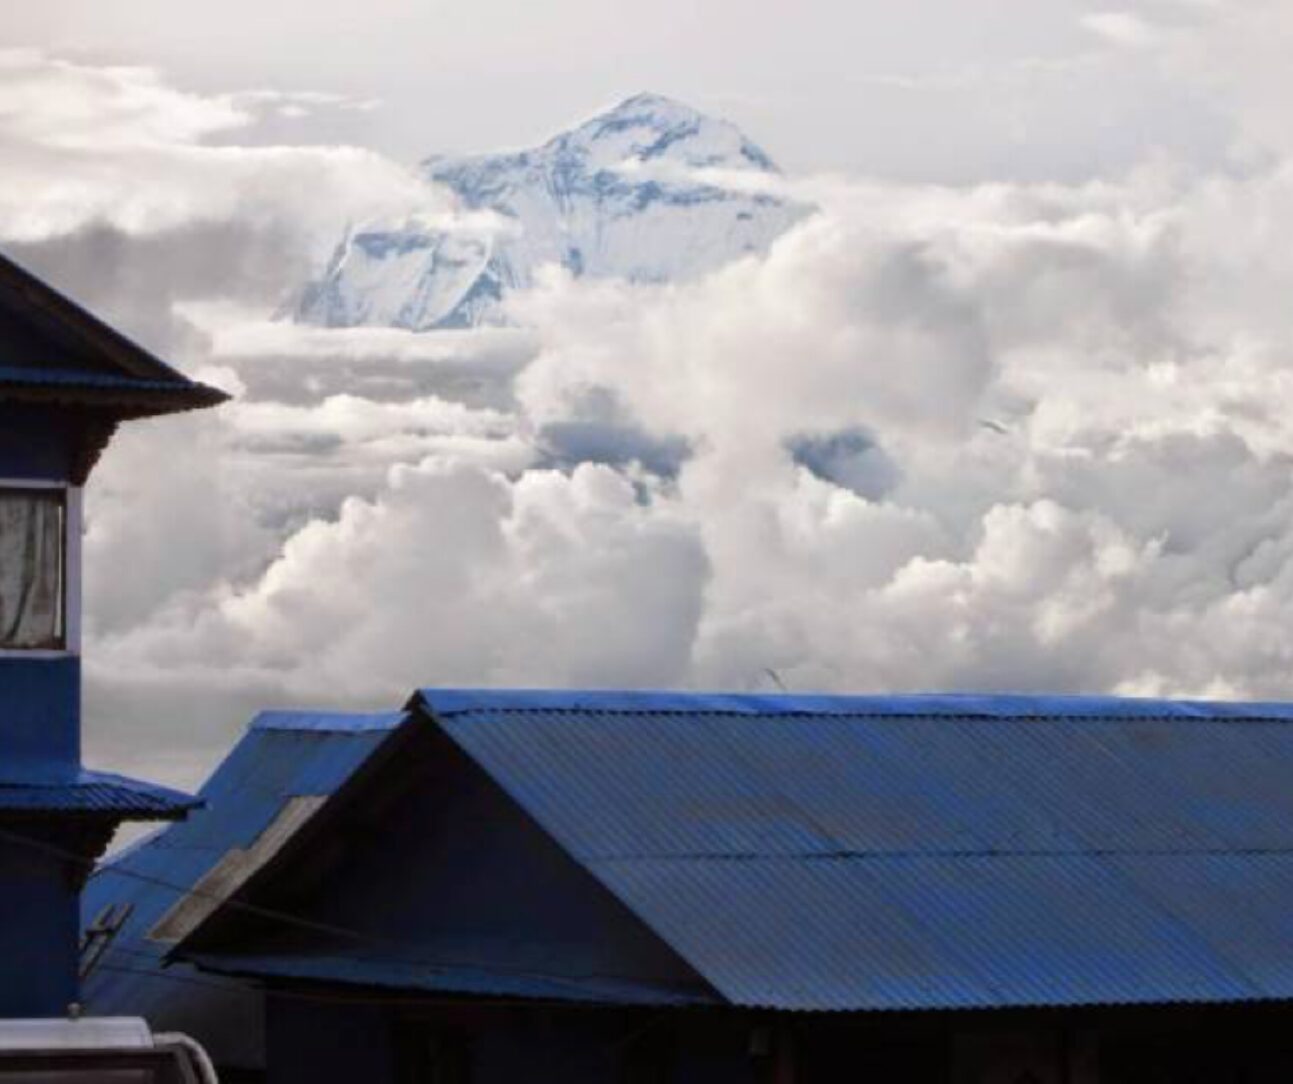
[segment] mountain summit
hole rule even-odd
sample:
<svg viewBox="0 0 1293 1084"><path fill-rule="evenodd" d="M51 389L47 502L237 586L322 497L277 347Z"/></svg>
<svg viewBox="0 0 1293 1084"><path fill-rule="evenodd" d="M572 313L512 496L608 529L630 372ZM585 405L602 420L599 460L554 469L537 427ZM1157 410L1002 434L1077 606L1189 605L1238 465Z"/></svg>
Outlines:
<svg viewBox="0 0 1293 1084"><path fill-rule="evenodd" d="M531 285L538 267L555 262L575 275L655 282L686 280L751 252L760 252L808 210L739 182L741 176L777 175L773 161L733 125L656 94L640 94L533 149L489 155L428 158L421 167L428 180L450 187L464 211L492 212L492 224L445 229L416 220L351 229L340 241L321 277L306 286L294 310L297 321L324 326L379 325L421 330L502 322L502 302L507 292Z"/></svg>

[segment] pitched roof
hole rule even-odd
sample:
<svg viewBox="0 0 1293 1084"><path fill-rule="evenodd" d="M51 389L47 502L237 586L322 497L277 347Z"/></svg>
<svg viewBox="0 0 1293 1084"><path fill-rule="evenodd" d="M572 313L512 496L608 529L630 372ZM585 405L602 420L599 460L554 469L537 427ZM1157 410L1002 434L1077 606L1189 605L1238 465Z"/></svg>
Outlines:
<svg viewBox="0 0 1293 1084"><path fill-rule="evenodd" d="M604 885L733 1004L801 1010L918 1009L1293 998L1293 707L1069 697L818 697L428 690L414 702Z"/></svg>
<svg viewBox="0 0 1293 1084"><path fill-rule="evenodd" d="M1293 704L1229 704L1071 697L824 697L426 689L412 698L410 727L434 726L564 851L731 1005L805 1011L854 1011L1293 999ZM263 762L258 743L274 724L263 719L203 791L234 807L177 827L125 861L191 883L237 840L246 848L290 792L287 749ZM238 945L226 943L213 967L242 974L291 975L458 990L498 989L496 976L365 973L305 949L289 960L236 957ZM273 780L274 802L238 812L254 775ZM379 748L376 742L344 752L345 779ZM641 986L633 997L667 1003L668 991ZM623 1001L623 991L587 989L586 998ZM150 929L164 912L142 892ZM290 868L269 855L262 876Z"/></svg>
<svg viewBox="0 0 1293 1084"><path fill-rule="evenodd" d="M94 1015L145 1015L156 1028L201 1029L204 1037L213 1036L222 1061L242 1065L260 1064L258 991L199 977L191 965L176 962L162 969L162 961L172 942L158 939L153 931L177 906L195 888L231 853L251 854L276 823L292 829L273 841L279 849L308 823L308 818L284 818L296 800L331 796L362 767L405 718L404 713L359 714L275 711L261 714L199 792L204 806L188 818L113 855L91 875L82 895L83 927L109 907L128 910L128 917L83 988L83 1000ZM244 882L234 877L221 890L232 893ZM241 871L244 877L255 872L254 861Z"/></svg>
<svg viewBox="0 0 1293 1084"><path fill-rule="evenodd" d="M0 400L70 404L92 409L112 418L133 418L184 411L217 404L228 398L225 393L185 377L10 259L0 253Z"/></svg>

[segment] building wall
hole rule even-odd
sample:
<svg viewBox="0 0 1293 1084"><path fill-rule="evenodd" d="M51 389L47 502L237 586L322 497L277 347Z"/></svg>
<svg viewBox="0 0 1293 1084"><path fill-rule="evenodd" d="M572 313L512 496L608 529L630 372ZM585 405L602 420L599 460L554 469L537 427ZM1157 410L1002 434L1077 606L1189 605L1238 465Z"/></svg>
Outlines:
<svg viewBox="0 0 1293 1084"><path fill-rule="evenodd" d="M0 658L0 779L22 780L39 767L42 778L51 779L60 764L68 779L77 770L80 758L79 716L80 708L80 659L74 656L55 658L32 658L14 654Z"/></svg>
<svg viewBox="0 0 1293 1084"><path fill-rule="evenodd" d="M0 1017L62 1015L70 1003L78 999L77 968L79 925L77 873L54 855L0 836ZM79 658L38 659L10 656L0 660L0 780L17 781L69 779L79 766ZM0 830L24 837L44 838L48 823L33 817L11 817L0 820Z"/></svg>
<svg viewBox="0 0 1293 1084"><path fill-rule="evenodd" d="M59 859L0 837L0 1017L63 1015L69 1004L77 999L78 895L70 872ZM27 835L34 830L30 824L12 823L0 826Z"/></svg>

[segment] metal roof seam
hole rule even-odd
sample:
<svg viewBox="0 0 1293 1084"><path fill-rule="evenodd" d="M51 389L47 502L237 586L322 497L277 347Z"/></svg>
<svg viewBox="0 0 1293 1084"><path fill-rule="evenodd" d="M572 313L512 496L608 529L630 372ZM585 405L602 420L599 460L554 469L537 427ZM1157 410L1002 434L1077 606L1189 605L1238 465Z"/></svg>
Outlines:
<svg viewBox="0 0 1293 1084"><path fill-rule="evenodd" d="M253 719L248 728L252 732L314 732L338 735L362 735L395 729L410 717L406 711L353 713L301 710L296 711L277 709L262 712Z"/></svg>
<svg viewBox="0 0 1293 1084"><path fill-rule="evenodd" d="M1194 724L1247 726L1252 725L1290 725L1293 719L1274 716L1221 717L1162 714L1129 714L1125 715L1048 713L1004 715L985 713L888 712L822 712L805 709L757 713L714 709L687 710L683 709L644 710L627 707L597 707L595 714L611 716L654 718L718 718L747 721L764 721L768 719L809 719L823 724L855 722L862 720L879 722L934 721L945 723L1059 723L1114 724L1161 722L1183 725ZM590 715L590 710L578 707L503 706L489 708L467 707L443 709L428 708L428 713L441 718L463 719L480 715L478 722L488 723L491 716L559 716L582 719Z"/></svg>
<svg viewBox="0 0 1293 1084"><path fill-rule="evenodd" d="M443 716L514 713L536 711L555 715L628 713L642 716L723 714L766 718L775 716L827 718L891 716L903 718L1124 721L1158 719L1220 721L1293 722L1293 703L1261 702L1198 701L1080 695L932 693L845 695L688 692L629 690L485 689L424 687L417 690L408 703Z"/></svg>
<svg viewBox="0 0 1293 1084"><path fill-rule="evenodd" d="M1103 848L1056 850L1037 849L885 850L858 851L852 850L801 852L643 852L628 854L598 854L593 860L605 862L630 862L655 860L717 862L768 861L798 862L856 860L888 861L893 860L938 858L943 859L1107 857L1274 856L1293 856L1293 847L1241 848L1219 848L1147 848L1131 849Z"/></svg>

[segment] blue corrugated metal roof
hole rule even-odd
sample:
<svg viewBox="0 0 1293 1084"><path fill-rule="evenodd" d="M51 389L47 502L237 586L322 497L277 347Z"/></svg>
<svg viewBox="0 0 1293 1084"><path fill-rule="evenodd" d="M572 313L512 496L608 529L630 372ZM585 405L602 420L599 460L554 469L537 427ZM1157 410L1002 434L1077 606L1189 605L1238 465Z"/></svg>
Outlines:
<svg viewBox="0 0 1293 1084"><path fill-rule="evenodd" d="M11 812L34 812L53 811L88 814L129 814L132 819L167 819L179 817L200 803L193 797L167 788L113 774L80 769L72 778L65 780L44 780L20 781L12 779L0 782L0 810Z"/></svg>
<svg viewBox="0 0 1293 1084"><path fill-rule="evenodd" d="M824 697L426 690L417 698L444 730L561 844L734 1004L810 1011L1293 999L1293 742L1293 705L1208 703L1069 697Z"/></svg>
<svg viewBox="0 0 1293 1084"><path fill-rule="evenodd" d="M1293 999L1293 706L1039 697L804 697L426 690L414 701L554 839L732 1004L794 1010L890 1010ZM293 795L330 793L376 750L399 716L263 715L202 793L212 807L121 858L90 882L87 915L106 902L135 902L117 962L137 971L140 951L156 959L162 949L144 937L179 894L130 881L127 870L191 886L232 846L248 846ZM284 956L203 958L204 966L247 973L498 995L677 1003L678 991L618 980L575 981L428 964L379 952L339 955L304 945ZM140 1011L141 979L104 970L88 990L94 1011ZM181 1002L248 995L178 988L160 979L149 988L161 1013Z"/></svg>
<svg viewBox="0 0 1293 1084"><path fill-rule="evenodd" d="M108 860L91 877L82 895L82 918L87 925L109 904L133 908L102 963L84 985L83 996L89 1010L97 1014L145 1015L157 1027L189 1027L199 1022L233 1064L255 1064L261 1051L247 1048L256 1035L259 992L231 983L223 990L210 979L204 985L192 966L180 962L162 969L162 958L172 945L149 939L149 930L231 849L248 848L294 797L332 794L363 765L405 718L404 713L349 715L313 712L272 712L261 715L199 793L205 807Z"/></svg>
<svg viewBox="0 0 1293 1084"><path fill-rule="evenodd" d="M480 689L423 688L413 699L431 706L439 717L483 711L607 712L763 715L842 715L876 717L919 716L995 719L1014 718L1129 718L1293 721L1293 702L1200 701L1100 696L1022 694L916 694L866 695L708 693L636 690Z"/></svg>
<svg viewBox="0 0 1293 1084"><path fill-rule="evenodd" d="M259 714L250 725L250 730L315 731L334 733L356 733L368 731L390 731L404 718L404 714L387 712L359 713L319 711L266 711Z"/></svg>

